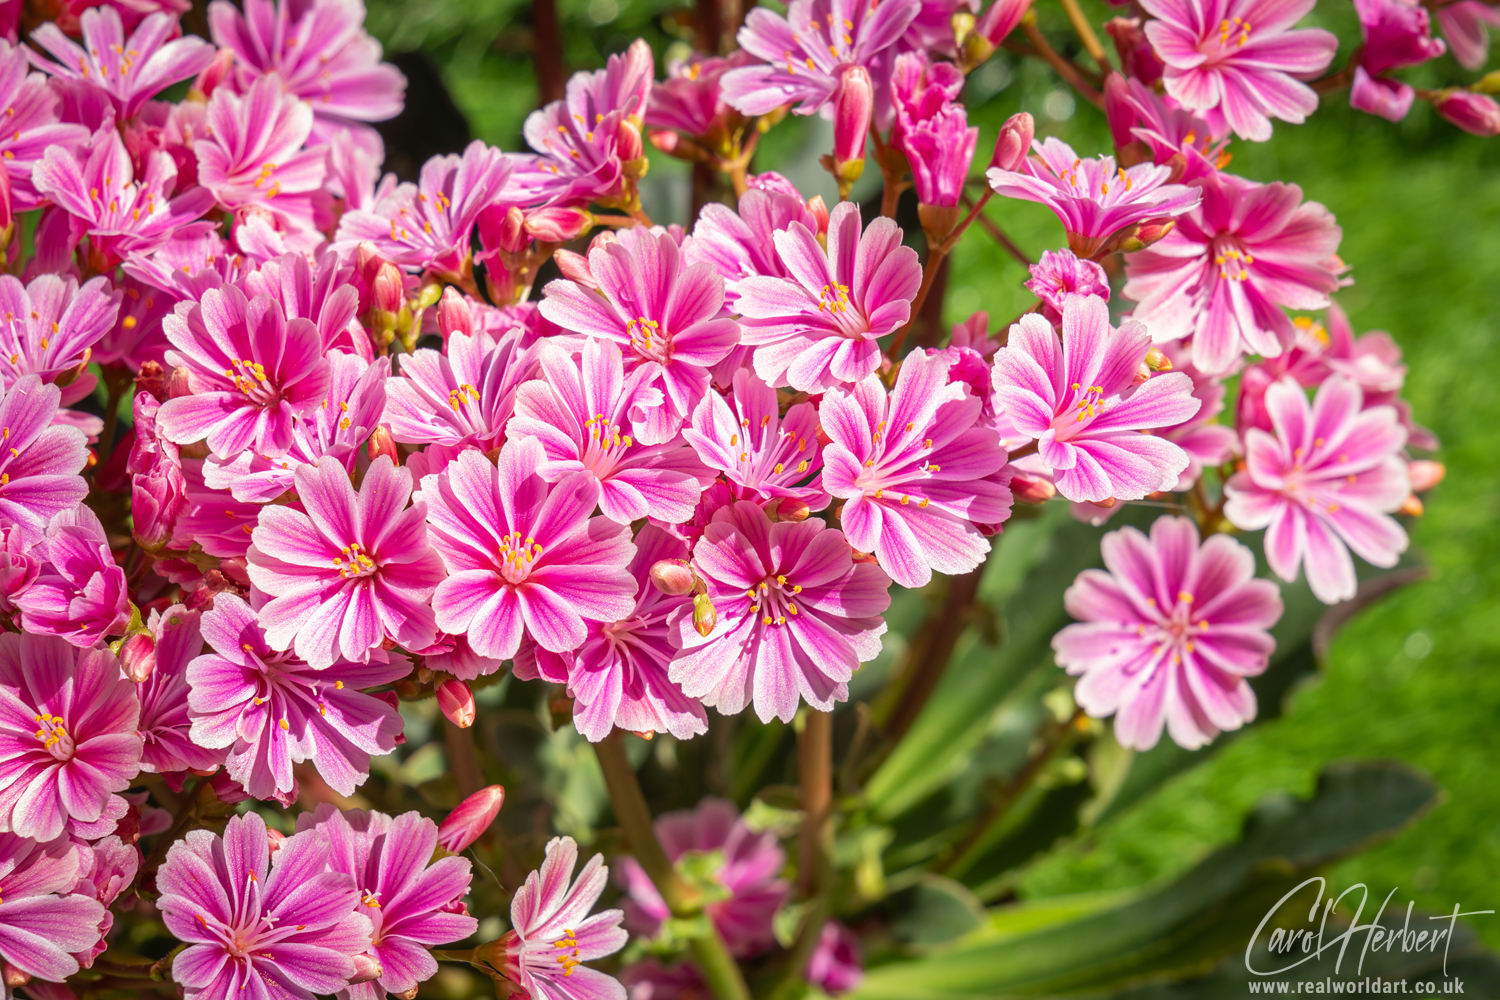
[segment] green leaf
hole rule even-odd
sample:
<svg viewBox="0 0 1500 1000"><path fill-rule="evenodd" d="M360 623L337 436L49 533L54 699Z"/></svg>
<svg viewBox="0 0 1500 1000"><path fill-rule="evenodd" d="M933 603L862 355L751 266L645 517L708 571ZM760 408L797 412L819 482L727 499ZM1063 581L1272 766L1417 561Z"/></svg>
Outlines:
<svg viewBox="0 0 1500 1000"><path fill-rule="evenodd" d="M902 910L891 922L890 931L897 940L911 945L930 945L952 941L979 928L986 921L986 914L979 900L964 886L950 879L935 875L925 875L918 884L896 895L891 901Z"/></svg>

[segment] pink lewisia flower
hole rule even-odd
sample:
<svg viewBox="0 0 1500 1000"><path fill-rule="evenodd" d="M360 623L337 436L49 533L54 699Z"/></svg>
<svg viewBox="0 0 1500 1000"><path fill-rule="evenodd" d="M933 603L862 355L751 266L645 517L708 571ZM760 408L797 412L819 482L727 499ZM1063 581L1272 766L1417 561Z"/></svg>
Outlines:
<svg viewBox="0 0 1500 1000"><path fill-rule="evenodd" d="M614 978L582 964L618 952L627 942L628 934L620 925L622 911L611 909L588 915L607 884L608 872L601 855L595 854L573 880L572 876L577 860L577 845L570 836L549 840L541 869L529 874L511 903L511 929L503 938L505 975L535 1000L626 1000L625 988Z"/></svg>
<svg viewBox="0 0 1500 1000"><path fill-rule="evenodd" d="M750 371L743 368L734 374L730 396L710 392L695 410L690 427L684 427L683 436L705 463L725 474L736 498L762 502L778 498L791 498L803 501L813 510L822 510L830 500L818 477L823 465L819 436L818 409L813 403L804 401L791 406L784 418L779 415L778 394Z"/></svg>
<svg viewBox="0 0 1500 1000"><path fill-rule="evenodd" d="M269 76L256 80L241 97L225 86L216 89L206 108L207 137L192 144L198 158L198 181L212 192L220 205L231 210L256 203L281 208L291 197L320 189L326 172L327 150L321 147L304 150L313 124L313 108L284 90L281 79Z"/></svg>
<svg viewBox="0 0 1500 1000"><path fill-rule="evenodd" d="M260 514L248 554L248 572L254 585L270 599L258 612L268 642L277 650L292 650L315 669L325 669L338 660L366 663L387 638L406 648L422 648L434 642L436 630L429 600L443 573L441 560L428 542L425 528L426 506L420 501L407 507L413 477L383 454L370 465L357 492L351 484L349 473L338 459L327 456L297 470L294 487L307 513L268 504Z"/></svg>
<svg viewBox="0 0 1500 1000"><path fill-rule="evenodd" d="M49 839L46 843L12 833L0 833L0 928L0 957L8 968L43 981L59 983L80 970L76 954L87 952L99 945L99 924L107 918L107 910L90 893L90 885L80 885L81 864L86 852L68 838Z"/></svg>
<svg viewBox="0 0 1500 1000"><path fill-rule="evenodd" d="M693 549L693 567L706 583L719 623L706 638L695 631L691 609L681 609L672 620L682 652L672 665L669 675L690 695L725 714L737 714L753 701L757 715L766 723L774 716L790 722L802 699L820 712L847 698L847 681L860 664L876 657L886 625L881 615L889 605L889 576L872 562L855 562L845 536L817 519L773 523L755 503L739 502L716 512Z"/></svg>
<svg viewBox="0 0 1500 1000"><path fill-rule="evenodd" d="M911 304L922 280L916 251L901 244L902 232L888 217L877 218L861 233L860 208L853 202L842 202L829 215L826 252L813 231L796 221L774 235L776 250L790 277L750 277L739 282L737 308L743 314L741 340L754 348L753 363L758 376L773 387L791 386L800 391L819 392L837 385L856 382L875 371L881 359L877 339L896 331L909 320Z"/></svg>
<svg viewBox="0 0 1500 1000"><path fill-rule="evenodd" d="M1459 64L1470 71L1481 69L1487 60L1489 45L1489 27L1500 27L1500 12L1481 0L1460 0L1437 8L1437 18L1439 26Z"/></svg>
<svg viewBox="0 0 1500 1000"><path fill-rule="evenodd" d="M124 634L131 615L126 576L113 558L104 528L90 508L81 504L56 514L49 523L43 545L47 558L40 575L19 601L24 628L40 634L61 636L74 645L87 649L107 636Z"/></svg>
<svg viewBox="0 0 1500 1000"><path fill-rule="evenodd" d="M738 35L740 46L764 62L727 72L721 84L726 102L746 115L766 114L785 104L797 103L796 114L814 114L834 99L844 68L858 66L878 72L878 61L902 36L920 9L920 0L890 0L872 5L861 0L793 0L785 17L763 8L752 9ZM877 85L877 94L886 89Z"/></svg>
<svg viewBox="0 0 1500 1000"><path fill-rule="evenodd" d="M279 455L293 444L294 418L326 399L330 369L317 328L306 318L287 319L280 303L267 296L248 297L235 285L207 290L199 303L182 303L162 322L174 349L166 354L169 365L187 367L190 393L164 402L157 417L164 437L184 445L206 438L211 453L228 458L249 447L267 456Z"/></svg>
<svg viewBox="0 0 1500 1000"><path fill-rule="evenodd" d="M727 71L754 63L754 57L742 48L722 58L694 52L687 59L675 59L668 63L667 79L652 86L644 116L644 124L653 128L675 129L694 137L705 137L717 126L721 125L730 110L723 100L721 81Z"/></svg>
<svg viewBox="0 0 1500 1000"><path fill-rule="evenodd" d="M360 895L350 874L326 870L331 848L315 834L300 834L283 840L272 861L264 820L254 811L230 818L222 838L207 830L193 830L171 847L156 879L162 895L156 903L171 933L189 946L174 958L171 975L191 1000L233 1000L254 995L307 1000L344 989L356 973L353 958L370 947L371 923L358 909Z"/></svg>
<svg viewBox="0 0 1500 1000"><path fill-rule="evenodd" d="M74 148L87 142L89 130L81 124L59 121L59 99L41 74L28 74L27 50L0 39L0 105L11 111L6 116L4 134L0 136L0 159L8 176L13 211L22 212L39 207L41 200L32 182L33 169L49 145L59 145L65 148Z"/></svg>
<svg viewBox="0 0 1500 1000"><path fill-rule="evenodd" d="M402 358L401 376L387 381L388 402L385 418L396 441L412 445L432 444L455 452L470 446L489 453L503 444L507 424L513 414L517 388L536 373L534 354L523 346L527 336L518 326L497 337L478 329L472 335L456 334L449 337L444 352L424 348Z"/></svg>
<svg viewBox="0 0 1500 1000"><path fill-rule="evenodd" d="M1132 527L1106 534L1101 545L1107 570L1085 569L1065 594L1066 609L1081 622L1063 628L1052 640L1058 664L1080 679L1074 691L1078 703L1094 718L1115 713L1115 737L1124 746L1144 751L1158 743L1164 723L1173 741L1191 750L1204 746L1223 731L1236 729L1256 716L1256 698L1245 678L1262 674L1276 645L1268 630L1281 616L1283 604L1275 584L1254 578L1255 560L1251 550L1222 533L1200 544L1197 528L1186 518L1161 517L1153 523L1149 538Z"/></svg>
<svg viewBox="0 0 1500 1000"><path fill-rule="evenodd" d="M1098 298L1076 298L1063 305L1061 340L1046 319L1031 313L1012 326L1008 346L997 352L993 380L998 405L1018 433L1038 441L1037 464L1054 475L1058 492L1074 501L1135 500L1160 490L1172 490L1190 461L1181 447L1149 432L1182 423L1199 411L1200 402L1192 396L1192 380L1178 372L1156 375L1138 386L1133 383L1150 346L1150 336L1139 323L1127 322L1117 330L1110 326L1106 305Z"/></svg>
<svg viewBox="0 0 1500 1000"><path fill-rule="evenodd" d="M775 249L774 234L795 222L814 232L818 230L817 222L798 193L750 188L739 198L737 211L718 203L706 204L682 248L683 260L690 265L708 261L725 278L725 302L732 307L738 300L738 281L754 275L788 278L792 276Z"/></svg>
<svg viewBox="0 0 1500 1000"><path fill-rule="evenodd" d="M790 884L778 877L787 860L773 832L752 833L731 801L715 798L704 798L695 809L664 813L653 822L657 837L670 860L676 863L691 854L721 853L721 861L710 877L727 895L708 903L705 909L735 957L748 958L774 948L773 916L790 895ZM629 857L620 860L620 871L628 897L624 904L626 925L635 934L649 938L655 936L671 912L640 864Z"/></svg>
<svg viewBox="0 0 1500 1000"><path fill-rule="evenodd" d="M134 884L141 862L141 852L132 844L125 844L118 835L112 835L78 851L81 856L80 877L75 892L94 899L105 909L97 924L96 932L98 939L92 947L73 953L73 957L85 968L92 966L93 961L108 948L106 938L114 923L114 915L109 909L121 894Z"/></svg>
<svg viewBox="0 0 1500 1000"><path fill-rule="evenodd" d="M962 105L954 103L962 88L964 75L950 63L930 64L922 51L903 53L896 57L891 82L894 101L895 123L891 143L904 151L911 166L919 204L955 207L974 154L978 130L968 128L966 113ZM951 46L951 26L948 30Z"/></svg>
<svg viewBox="0 0 1500 1000"><path fill-rule="evenodd" d="M1398 509L1410 493L1406 465L1399 455L1407 437L1392 406L1365 407L1360 387L1346 377L1334 375L1323 381L1312 404L1294 379L1283 379L1266 390L1265 401L1275 435L1253 427L1245 432L1246 467L1226 483L1225 517L1242 530L1266 529L1264 548L1270 568L1284 580L1295 580L1300 563L1315 596L1329 604L1354 597L1357 584L1350 548L1373 566L1393 567L1409 542L1404 529L1389 513Z"/></svg>
<svg viewBox="0 0 1500 1000"><path fill-rule="evenodd" d="M1009 517L1012 499L1005 472L1006 453L993 431L980 423L982 403L963 383L948 381L953 362L944 356L913 354L905 360L889 395L876 376L865 379L849 390L836 390L823 397L819 413L830 444L824 449L824 487L845 501L840 518L850 545L876 554L882 568L904 587L926 586L934 570L954 576L977 567L991 547L984 537Z"/></svg>
<svg viewBox="0 0 1500 1000"><path fill-rule="evenodd" d="M1384 77L1391 70L1417 65L1442 55L1446 50L1445 42L1431 37L1428 11L1418 4L1407 0L1359 0L1356 5L1364 41L1350 94L1350 106L1395 121L1401 120L1410 108L1415 96L1414 90L1404 82Z"/></svg>
<svg viewBox="0 0 1500 1000"><path fill-rule="evenodd" d="M6 764L0 780L0 825L5 831L46 842L67 831L86 839L105 836L127 809L119 795L138 774L143 740L136 730L140 707L131 683L122 676L118 660L105 648L78 649L59 638L29 633L0 635L0 753Z"/></svg>
<svg viewBox="0 0 1500 1000"><path fill-rule="evenodd" d="M1169 344L1166 354L1173 360L1173 369L1188 376L1193 385L1192 395L1202 403L1197 412L1182 423L1156 431L1160 436L1182 447L1189 457L1189 465L1179 477L1175 490L1181 492L1189 490L1205 468L1217 467L1229 459L1238 449L1238 438L1233 429L1217 422L1215 418L1225 409L1226 387L1218 378L1201 373L1186 360L1187 349Z"/></svg>
<svg viewBox="0 0 1500 1000"><path fill-rule="evenodd" d="M622 525L650 516L673 523L689 519L701 493L715 478L683 440L652 446L635 443L628 433L631 415L662 405L661 391L644 385L652 373L644 365L625 376L620 348L610 341L585 340L578 362L554 344L542 343L538 352L541 378L521 385L516 396L516 412L507 429L511 438L530 437L540 442L547 458L535 473L551 483L580 471L598 481L600 511Z"/></svg>
<svg viewBox="0 0 1500 1000"><path fill-rule="evenodd" d="M324 350L353 354L367 363L376 360L369 337L356 316L359 309L359 296L353 264L344 262L331 250L325 249L313 255L291 253L264 261L256 268L231 277L250 299L263 294L280 303L288 320L299 318L310 320L316 325ZM204 286L212 285L215 279L206 275L199 277Z"/></svg>
<svg viewBox="0 0 1500 1000"><path fill-rule="evenodd" d="M807 981L831 996L837 996L857 988L864 979L863 955L859 940L842 922L831 920L824 924L817 946L809 960L805 975Z"/></svg>
<svg viewBox="0 0 1500 1000"><path fill-rule="evenodd" d="M391 753L403 726L396 709L380 698L361 693L359 689L389 684L407 675L411 666L405 658L374 650L367 664L339 663L319 671L288 653L272 651L252 609L238 597L222 592L200 619L201 632L213 651L194 659L187 667L192 742L211 749L229 748L226 761L228 777L242 784L252 797L266 799L295 792L292 763L311 760L332 789L347 797L368 775L369 756Z"/></svg>
<svg viewBox="0 0 1500 1000"><path fill-rule="evenodd" d="M75 278L42 273L25 286L11 275L0 276L0 312L6 317L0 321L0 385L13 385L22 375L35 374L50 382L71 369L80 369L90 361L90 350L114 325L121 299L106 277L96 277L80 286ZM77 379L67 387L65 403L77 402L91 391L96 380L86 377Z"/></svg>
<svg viewBox="0 0 1500 1000"><path fill-rule="evenodd" d="M1133 138L1146 144L1156 164L1166 164L1179 154L1183 157L1182 180L1188 181L1215 173L1227 160L1225 153L1227 128L1215 129L1204 119L1184 109L1173 98L1161 96L1140 80L1131 78L1119 93L1121 105L1111 110L1121 115L1128 125L1127 136L1117 136L1117 142ZM1105 87L1112 91L1119 77L1112 76ZM1117 128L1112 118L1111 129Z"/></svg>
<svg viewBox="0 0 1500 1000"><path fill-rule="evenodd" d="M1180 216L1194 209L1202 195L1188 186L1169 183L1170 167L1142 163L1122 170L1111 156L1102 156L1084 161L1061 139L1049 138L1033 147L1035 153L1019 171L992 167L986 173L991 188L1001 195L1047 205L1063 222L1071 250L1081 258L1091 258L1103 248L1115 234L1146 221Z"/></svg>
<svg viewBox="0 0 1500 1000"><path fill-rule="evenodd" d="M88 485L80 475L88 460L86 437L79 429L54 424L61 392L55 385L44 385L36 375L26 375L0 392L0 512L8 528L22 533L32 542L40 540L52 518L79 505L88 493Z"/></svg>
<svg viewBox="0 0 1500 1000"><path fill-rule="evenodd" d="M1314 310L1328 306L1328 294L1339 287L1342 264L1335 255L1342 233L1329 211L1317 202L1302 202L1302 189L1286 183L1259 184L1222 174L1193 183L1203 191L1203 203L1158 243L1128 258L1125 296L1139 303L1133 318L1146 324L1159 344L1192 335L1193 365L1208 374L1223 374L1247 351L1273 357L1294 340L1291 322L1279 306Z"/></svg>
<svg viewBox="0 0 1500 1000"><path fill-rule="evenodd" d="M104 367L115 366L138 372L148 361L164 365L166 351L170 346L161 325L163 317L170 313L178 300L176 295L162 293L153 287L140 282L127 274L116 281L116 287L122 294L118 316L114 324L93 348L92 360Z"/></svg>
<svg viewBox="0 0 1500 1000"><path fill-rule="evenodd" d="M1107 274L1099 264L1091 260L1080 260L1071 250L1061 249L1057 251L1043 251L1037 264L1030 265L1031 278L1024 286L1044 302L1043 314L1053 323L1060 322L1063 307L1069 300L1079 297L1097 297L1107 302L1111 294Z"/></svg>
<svg viewBox="0 0 1500 1000"><path fill-rule="evenodd" d="M9 619L18 611L16 600L33 584L41 571L41 553L36 549L33 539L17 524L0 525L0 614Z"/></svg>
<svg viewBox="0 0 1500 1000"><path fill-rule="evenodd" d="M327 803L297 817L298 836L305 831L329 845L328 870L351 876L361 896L353 910L370 920L372 943L367 955L378 963L381 973L377 979L351 986L339 996L345 1000L382 1000L388 994L410 991L438 972L438 964L427 949L461 940L474 933L479 923L465 911L462 900L471 885L470 860L449 856L428 864L439 842L436 824L413 811L393 818L380 812L342 811Z"/></svg>
<svg viewBox="0 0 1500 1000"><path fill-rule="evenodd" d="M1191 111L1216 113L1242 138L1263 142L1271 137L1271 118L1299 124L1317 107L1317 93L1299 80L1313 77L1325 71L1338 47L1335 35L1322 29L1291 29L1313 7L1315 0L1142 0L1143 8L1154 17L1143 30L1166 67L1163 80L1168 94Z"/></svg>
<svg viewBox="0 0 1500 1000"><path fill-rule="evenodd" d="M213 60L214 47L196 36L173 37L178 30L176 17L163 13L152 14L141 21L127 40L119 12L109 5L85 10L80 19L83 46L71 41L55 24L45 23L30 34L31 39L58 60L54 62L28 49L27 55L39 70L78 82L107 94L120 121L134 118L149 99L176 82L195 76Z"/></svg>
<svg viewBox="0 0 1500 1000"><path fill-rule="evenodd" d="M662 559L686 560L687 546L662 529L648 523L635 538L637 551L628 568L637 585L635 608L629 616L613 622L587 622L588 636L577 650L559 655L532 645L523 648L514 672L519 679L542 677L551 682L567 684L568 694L576 700L572 717L577 730L594 743L604 739L615 728L638 733L663 732L683 740L707 732L706 715L700 703L686 697L668 677L668 667L676 652L668 622L671 613L690 604L689 596L667 596L650 580L651 567Z"/></svg>
<svg viewBox="0 0 1500 1000"><path fill-rule="evenodd" d="M507 660L515 654L524 633L550 652L574 650L588 638L584 620L617 621L633 613L636 583L626 568L634 552L627 528L604 517L590 517L600 493L596 479L578 472L549 485L534 472L546 459L540 442L529 438L509 441L498 455L498 468L477 451L464 450L442 473L424 478L415 498L427 506L432 540L451 574L439 584L431 602L440 629L453 635L466 634L471 647L478 655Z"/></svg>
<svg viewBox="0 0 1500 1000"><path fill-rule="evenodd" d="M170 775L189 770L205 772L224 764L224 751L197 746L190 737L189 687L186 667L204 651L198 611L190 611L180 603L161 610L153 610L148 624L155 642L155 664L150 676L145 682L136 685L141 705L141 716L137 727L145 743L140 767L144 772Z"/></svg>
<svg viewBox="0 0 1500 1000"><path fill-rule="evenodd" d="M649 372L640 386L660 389L663 403L631 414L633 436L643 444L654 445L670 442L709 387L708 368L723 360L739 339L739 328L733 320L721 316L724 282L708 262L684 265L678 243L668 232L657 235L639 227L613 242L591 248L587 262L599 289L593 291L567 279L548 282L540 309L542 316L578 337L569 340L594 337L615 342L622 348L627 373L644 366Z"/></svg>

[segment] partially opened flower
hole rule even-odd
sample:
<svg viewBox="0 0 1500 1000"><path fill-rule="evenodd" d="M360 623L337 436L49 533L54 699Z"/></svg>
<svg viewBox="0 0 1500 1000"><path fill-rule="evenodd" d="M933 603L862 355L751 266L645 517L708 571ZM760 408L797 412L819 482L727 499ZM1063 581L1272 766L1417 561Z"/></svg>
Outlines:
<svg viewBox="0 0 1500 1000"><path fill-rule="evenodd" d="M411 664L403 657L374 650L367 664L339 663L318 671L291 654L272 650L251 606L231 594L221 593L200 619L201 632L213 651L196 658L187 667L192 742L211 749L227 748L226 773L255 798L267 799L294 791L293 762L311 761L332 789L347 797L368 776L369 756L390 754L403 727L400 715L389 703L359 690L391 683L409 674Z"/></svg>
<svg viewBox="0 0 1500 1000"><path fill-rule="evenodd" d="M1405 530L1389 514L1397 510L1410 493L1406 464L1398 455L1407 438L1393 406L1364 407L1360 388L1345 376L1332 375L1321 384L1312 403L1294 379L1285 378L1269 387L1264 397L1275 434L1254 427L1245 431L1245 468L1226 482L1225 517L1242 530L1266 529L1264 548L1270 568L1283 579L1293 581L1300 565L1316 598L1329 604L1354 597L1358 585L1350 549L1375 566L1393 567L1409 542Z"/></svg>
<svg viewBox="0 0 1500 1000"><path fill-rule="evenodd" d="M1095 296L1107 302L1111 296L1107 274L1099 264L1091 260L1080 260L1071 250L1061 249L1056 251L1043 251L1037 264L1029 265L1031 279L1024 286L1040 298L1044 305L1043 314L1054 323L1060 322L1063 307L1071 298Z"/></svg>
<svg viewBox="0 0 1500 1000"><path fill-rule="evenodd" d="M859 940L847 926L837 920L829 920L824 926L805 973L807 981L831 996L837 996L857 988L864 979L863 953Z"/></svg>
<svg viewBox="0 0 1500 1000"><path fill-rule="evenodd" d="M0 950L0 957L7 968L45 982L60 983L79 971L80 964L75 956L99 945L99 927L108 912L93 896L88 885L80 885L82 854L74 842L66 838L49 839L45 842L8 832L0 834Z"/></svg>
<svg viewBox="0 0 1500 1000"><path fill-rule="evenodd" d="M1220 533L1200 544L1198 530L1188 518L1161 517L1153 523L1149 537L1130 527L1106 534L1101 544L1106 570L1086 569L1064 595L1067 611L1081 622L1062 629L1052 640L1058 665L1080 678L1074 692L1077 702L1093 717L1115 716L1114 733L1121 745L1143 751L1157 744L1164 724L1172 740L1194 750L1212 741L1222 731L1233 730L1256 717L1256 698L1246 679L1264 672L1276 643L1268 631L1282 615L1282 602L1275 583L1254 578L1255 557L1249 548Z"/></svg>
<svg viewBox="0 0 1500 1000"><path fill-rule="evenodd" d="M170 932L189 946L175 957L170 973L189 999L218 1000L250 995L245 991L254 984L259 995L307 1000L342 990L355 975L354 957L366 951L371 942L371 922L358 910L359 893L350 874L327 870L330 846L316 835L302 834L285 839L275 853L273 866L264 822L257 812L231 817L222 837L208 830L194 830L172 845L156 878L161 895L156 904Z"/></svg>
<svg viewBox="0 0 1500 1000"><path fill-rule="evenodd" d="M57 637L29 633L0 635L0 757L0 830L46 842L68 831L86 840L106 836L126 810L126 802L116 794L125 790L138 773L143 740L136 730L140 707L132 685L121 673L118 659L104 647L79 649Z"/></svg>
<svg viewBox="0 0 1500 1000"><path fill-rule="evenodd" d="M1489 28L1500 27L1500 11L1481 0L1460 0L1436 8L1438 24L1456 59L1465 69L1473 71L1482 68L1487 60L1489 48Z"/></svg>
<svg viewBox="0 0 1500 1000"><path fill-rule="evenodd" d="M83 124L59 121L59 98L42 74L30 74L26 49L0 39L0 105L8 109L3 132L0 136L0 161L9 178L11 207L18 212L40 207L40 199L32 181L32 171L48 146L76 147L88 141L89 131Z"/></svg>
<svg viewBox="0 0 1500 1000"><path fill-rule="evenodd" d="M725 302L732 307L738 301L738 280L755 275L789 278L793 276L776 250L774 234L795 222L816 233L819 227L816 220L799 194L751 188L740 196L736 210L715 202L705 205L682 249L683 259L689 265L707 261L725 280Z"/></svg>
<svg viewBox="0 0 1500 1000"><path fill-rule="evenodd" d="M155 644L155 664L147 680L136 685L141 705L141 716L137 727L144 741L141 770L150 773L174 775L179 783L185 770L207 772L224 763L224 750L201 747L192 741L187 670L188 664L202 653L204 645L199 624L200 613L175 603L164 610L153 610L148 624Z"/></svg>
<svg viewBox="0 0 1500 1000"><path fill-rule="evenodd" d="M193 144L198 160L198 181L213 192L220 205L231 210L255 203L282 209L292 196L319 190L326 174L327 150L321 147L305 149L313 123L313 107L284 90L283 82L273 75L257 79L241 97L225 86L216 89L206 108L208 135Z"/></svg>
<svg viewBox="0 0 1500 1000"><path fill-rule="evenodd" d="M722 77L727 71L754 63L754 56L742 49L738 49L725 57L709 56L694 52L684 59L674 59L667 64L667 79L653 84L643 119L645 125L654 128L676 129L692 137L705 137L716 127L721 127L729 111L722 94Z"/></svg>
<svg viewBox="0 0 1500 1000"><path fill-rule="evenodd" d="M1147 144L1155 163L1166 164L1178 155L1182 155L1182 180L1187 181L1210 174L1227 164L1225 129L1216 130L1204 119L1180 106L1174 99L1160 95L1140 79L1130 79L1121 93L1125 112L1132 120L1128 135Z"/></svg>
<svg viewBox="0 0 1500 1000"><path fill-rule="evenodd" d="M90 648L105 637L123 635L132 614L126 576L113 557L107 535L97 515L88 507L81 504L62 510L49 521L43 546L47 558L39 576L18 602L26 630L41 634L60 636L78 647Z"/></svg>
<svg viewBox="0 0 1500 1000"><path fill-rule="evenodd" d="M718 623L706 637L696 630L691 607L677 611L672 622L683 652L672 663L670 675L688 695L725 714L736 714L752 703L760 720L790 721L802 701L823 712L847 698L847 682L859 665L877 656L886 624L881 616L889 605L889 576L872 562L857 562L842 532L826 527L821 519L774 523L758 505L742 501L717 511L693 549L693 567L705 583Z"/></svg>
<svg viewBox="0 0 1500 1000"><path fill-rule="evenodd" d="M1405 0L1361 0L1355 5L1359 18L1364 44L1360 52L1350 96L1351 106L1396 121L1403 119L1414 99L1416 93L1409 85L1386 76L1391 70L1417 65L1440 56L1447 50L1444 41L1431 37L1428 11L1419 4Z"/></svg>
<svg viewBox="0 0 1500 1000"><path fill-rule="evenodd" d="M54 424L62 392L54 385L43 384L36 375L26 375L0 391L0 512L11 529L23 533L32 541L40 540L50 520L81 503L88 492L88 485L80 475L89 460L85 434L76 428Z"/></svg>
<svg viewBox="0 0 1500 1000"><path fill-rule="evenodd" d="M106 939L114 923L114 914L110 909L121 894L134 885L142 860L141 852L132 844L127 844L117 835L111 835L79 851L84 857L79 871L80 877L74 892L97 901L104 910L96 926L97 941L89 948L73 953L73 957L85 968L91 967L95 959L107 949ZM74 915L82 916L78 909L74 909Z"/></svg>
<svg viewBox="0 0 1500 1000"><path fill-rule="evenodd" d="M51 382L67 371L84 367L90 359L90 349L114 326L122 295L112 289L108 277L96 277L80 286L75 278L43 273L26 285L11 275L0 276L0 310L5 318L0 323L0 385L10 386L24 375L33 374ZM76 379L66 390L66 403L73 403L87 394L95 383L90 376Z"/></svg>

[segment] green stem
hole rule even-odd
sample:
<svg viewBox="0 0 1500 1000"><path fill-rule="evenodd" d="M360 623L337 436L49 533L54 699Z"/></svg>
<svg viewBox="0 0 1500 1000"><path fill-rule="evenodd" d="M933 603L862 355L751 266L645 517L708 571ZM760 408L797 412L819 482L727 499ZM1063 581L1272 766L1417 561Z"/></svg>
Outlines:
<svg viewBox="0 0 1500 1000"><path fill-rule="evenodd" d="M1106 78L1113 69L1101 43L1076 0L1059 0L1062 7L1071 25L1078 36L1084 48L1099 66Z"/></svg>

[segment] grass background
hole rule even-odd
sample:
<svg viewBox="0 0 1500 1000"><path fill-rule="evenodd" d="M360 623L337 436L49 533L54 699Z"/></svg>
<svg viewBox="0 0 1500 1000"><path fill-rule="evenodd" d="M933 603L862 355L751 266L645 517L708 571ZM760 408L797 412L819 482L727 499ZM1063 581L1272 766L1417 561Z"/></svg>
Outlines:
<svg viewBox="0 0 1500 1000"><path fill-rule="evenodd" d="M1353 621L1336 640L1323 675L1292 692L1286 714L1187 772L1092 839L1042 861L1026 876L1023 897L1132 886L1182 870L1236 834L1249 806L1273 789L1306 794L1323 764L1346 757L1400 757L1430 772L1447 792L1444 804L1398 839L1342 864L1332 879L1340 888L1359 881L1431 910L1500 908L1500 733L1500 392L1500 141L1467 136L1436 118L1423 103L1399 126L1354 112L1334 94L1307 125L1278 125L1271 144L1233 143L1233 171L1256 180L1292 180L1334 212L1345 229L1341 252L1356 282L1338 297L1359 330L1387 329L1402 346L1411 369L1405 393L1420 420L1438 432L1449 477L1427 497L1427 515L1411 525L1413 546L1432 566L1432 579L1389 598ZM371 0L370 27L392 51L422 50L437 68L475 135L508 150L523 149L518 130L537 98L527 47L528 6L520 0ZM1035 114L1041 133L1060 135L1086 156L1109 148L1102 116L1061 88L1045 66L1001 55L971 76L964 98L987 150L1002 120L1019 109ZM662 61L686 45L674 8L653 0L561 0L568 65L593 69L639 34L648 38ZM1031 304L1023 269L975 230L956 252L947 305L950 320L982 307L1000 324ZM791 118L767 137L757 169L783 168L808 191L833 188L814 163L827 144L825 125ZM1052 215L1035 206L1003 201L990 212L1032 256L1063 241ZM684 221L677 164L655 156L647 199L657 221ZM1341 59L1358 39L1346 0L1325 0L1312 18L1341 34ZM1472 79L1446 57L1416 71L1411 81L1429 86ZM1040 22L1056 42L1066 39L1057 10L1043 1ZM1492 946L1500 947L1500 916L1476 918L1474 925ZM1109 16L1102 5L1091 8L1097 23Z"/></svg>

